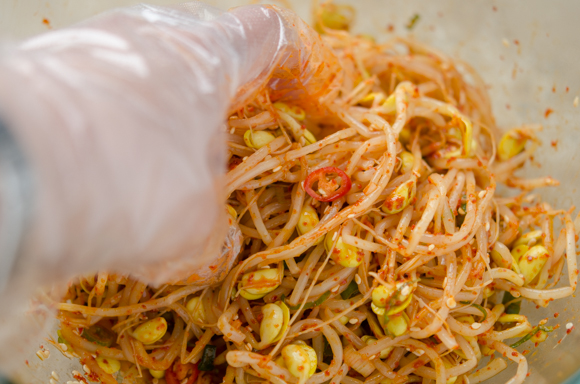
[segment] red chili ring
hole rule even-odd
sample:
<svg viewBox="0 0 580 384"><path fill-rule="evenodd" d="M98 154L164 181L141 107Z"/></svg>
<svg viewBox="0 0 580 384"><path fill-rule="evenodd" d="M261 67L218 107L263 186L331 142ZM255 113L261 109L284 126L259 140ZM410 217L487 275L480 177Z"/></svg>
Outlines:
<svg viewBox="0 0 580 384"><path fill-rule="evenodd" d="M345 172L338 168L334 167L324 167L311 172L307 177L304 183L304 188L307 193L316 200L324 202L333 201L347 194L352 185L350 178ZM327 180L326 175L335 174L341 179L340 187L335 191L326 196L322 196L311 188L316 181L320 181L323 176Z"/></svg>

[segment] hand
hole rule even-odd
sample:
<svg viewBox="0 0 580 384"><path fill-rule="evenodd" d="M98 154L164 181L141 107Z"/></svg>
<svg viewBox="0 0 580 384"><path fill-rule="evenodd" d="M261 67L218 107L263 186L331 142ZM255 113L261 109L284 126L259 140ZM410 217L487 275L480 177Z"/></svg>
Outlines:
<svg viewBox="0 0 580 384"><path fill-rule="evenodd" d="M240 107L266 85L275 99L322 95L332 77L328 66L335 58L322 45L318 37L295 14L274 7L246 6L224 13L201 3L190 3L174 8L143 6L114 11L67 29L50 32L27 41L5 61L0 71L0 104L7 124L21 147L32 174L31 202L34 206L22 236L22 255L17 259L20 272L44 282L69 278L77 274L105 269L129 273L154 285L186 278L194 271L202 283L216 270L208 266L218 260L217 267L227 269L237 252L234 246L237 230L230 230L228 257L217 259L226 233L224 200L219 187L225 168L225 151L221 128L227 113ZM306 94L289 94L288 88L302 88Z"/></svg>
<svg viewBox="0 0 580 384"><path fill-rule="evenodd" d="M227 116L268 86L272 99L299 100L323 96L333 78L336 59L322 44L318 36L294 14L274 7L246 6L223 13L199 2L172 8L145 6L116 10L67 29L53 31L27 41L0 62L0 117L8 129L0 147L0 158L14 166L2 173L0 232L0 250L12 250L0 254L0 267L13 264L0 279L11 276L0 298L0 340L7 345L20 345L24 334L37 341L23 315L28 309L26 298L38 285L65 281L79 274L105 270L129 274L154 285L189 278L189 283L208 284L224 277L239 251L239 228L227 225L221 185L225 171L225 147L221 129ZM9 348L0 354L3 367L10 367L19 354Z"/></svg>

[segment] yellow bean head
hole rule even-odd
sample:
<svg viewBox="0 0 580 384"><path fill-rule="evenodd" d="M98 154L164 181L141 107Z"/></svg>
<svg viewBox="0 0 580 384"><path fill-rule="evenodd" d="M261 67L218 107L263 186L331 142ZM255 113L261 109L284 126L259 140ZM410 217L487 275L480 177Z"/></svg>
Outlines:
<svg viewBox="0 0 580 384"><path fill-rule="evenodd" d="M402 161L400 172L403 174L410 172L412 170L414 162L414 156L410 152L404 151L398 155L401 159L401 163Z"/></svg>
<svg viewBox="0 0 580 384"><path fill-rule="evenodd" d="M255 300L261 298L278 287L280 285L281 277L277 268L273 268L269 269L262 269L244 274L238 287L240 295L249 300Z"/></svg>
<svg viewBox="0 0 580 384"><path fill-rule="evenodd" d="M528 250L519 260L519 267L521 272L524 276L525 283L529 283L533 281L533 280L542 269L546 263L549 258L549 254L545 247L540 245L536 245Z"/></svg>
<svg viewBox="0 0 580 384"><path fill-rule="evenodd" d="M160 379L164 377L165 375L165 370L155 370L149 369L149 374L150 372L151 376L157 379Z"/></svg>
<svg viewBox="0 0 580 384"><path fill-rule="evenodd" d="M297 106L291 106L285 103L281 102L275 102L273 105L275 108L291 116L295 119L300 121L304 120L306 115L305 111L301 108Z"/></svg>
<svg viewBox="0 0 580 384"><path fill-rule="evenodd" d="M386 330L391 334L396 337L400 336L406 333L408 329L408 324L406 320L402 314L389 317L386 323Z"/></svg>
<svg viewBox="0 0 580 384"><path fill-rule="evenodd" d="M491 252L491 257L498 267L504 268L511 269L513 262L513 258L511 257L507 260L503 258L501 253L500 252L496 250L497 245L494 245L494 247Z"/></svg>
<svg viewBox="0 0 580 384"><path fill-rule="evenodd" d="M298 222L296 227L299 234L302 235L311 231L319 222L319 218L317 213L315 209L310 205L305 205L302 209Z"/></svg>
<svg viewBox="0 0 580 384"><path fill-rule="evenodd" d="M263 319L260 326L260 331L261 343L265 344L269 344L274 341L283 329L284 323L284 315L283 311L281 307L275 304L266 304L262 309Z"/></svg>
<svg viewBox="0 0 580 384"><path fill-rule="evenodd" d="M297 340L293 342L293 344L301 346L307 353L309 358L310 364L310 366L309 377L313 375L315 373L317 365L318 362L317 357L315 350L303 341L301 340Z"/></svg>
<svg viewBox="0 0 580 384"><path fill-rule="evenodd" d="M372 303L377 307L381 308L385 308L391 298L395 292L396 288L395 285L389 286L381 285L373 289L372 296Z"/></svg>
<svg viewBox="0 0 580 384"><path fill-rule="evenodd" d="M511 250L511 253L513 257L516 262L519 262L520 258L529 250L529 247L527 245L521 244Z"/></svg>
<svg viewBox="0 0 580 384"><path fill-rule="evenodd" d="M263 147L268 144L275 139L275 136L268 132L264 131L258 131L252 132L251 130L247 130L243 135L244 141L249 148L259 149Z"/></svg>
<svg viewBox="0 0 580 384"><path fill-rule="evenodd" d="M334 261L344 267L356 267L360 265L363 261L364 253L357 248L351 245L346 244L342 241L342 237L338 237L338 239L334 248L331 256ZM334 238L336 231L331 231L326 235L325 242L326 251L330 251L334 242Z"/></svg>
<svg viewBox="0 0 580 384"><path fill-rule="evenodd" d="M167 330L167 324L166 320L162 317L157 317L142 324L137 327L133 332L133 337L138 340L144 344L150 344L154 343L162 338L165 334Z"/></svg>
<svg viewBox="0 0 580 384"><path fill-rule="evenodd" d="M235 220L236 220L238 215L237 212L231 205L227 204L226 203L226 208L229 215Z"/></svg>
<svg viewBox="0 0 580 384"><path fill-rule="evenodd" d="M200 299L200 297L194 297L187 302L186 307L189 312L193 315L195 321L199 323L206 323L206 319L205 310L202 303Z"/></svg>
<svg viewBox="0 0 580 384"><path fill-rule="evenodd" d="M385 200L381 208L385 213L391 214L395 214L400 212L408 206L414 198L416 190L416 184L414 180L409 180L396 188Z"/></svg>
<svg viewBox="0 0 580 384"><path fill-rule="evenodd" d="M310 130L306 129L304 129L304 131L302 135L302 139L304 139L304 142L300 144L304 145L308 145L316 143L317 141L316 137L314 136Z"/></svg>
<svg viewBox="0 0 580 384"><path fill-rule="evenodd" d="M116 359L108 357L98 356L97 356L95 360L100 368L104 371L109 374L112 374L120 370L121 366L120 361Z"/></svg>
<svg viewBox="0 0 580 384"><path fill-rule="evenodd" d="M499 159L503 161L509 160L511 158L522 152L525 148L528 137L516 128L505 133L502 137L498 145L498 150L497 150Z"/></svg>
<svg viewBox="0 0 580 384"><path fill-rule="evenodd" d="M307 351L300 345L291 344L284 347L281 352L284 362L287 368L292 375L300 379L298 383L304 383L308 379L311 369L310 357Z"/></svg>
<svg viewBox="0 0 580 384"><path fill-rule="evenodd" d="M514 248L519 246L522 245L532 246L540 243L542 239L542 231L540 230L536 230L534 231L528 232L519 237L512 246Z"/></svg>
<svg viewBox="0 0 580 384"><path fill-rule="evenodd" d="M373 343L378 340L376 338L371 336L366 335L361 337L362 341L366 343L367 345L371 345ZM390 347L381 351L379 357L380 359L384 359L388 357L393 349L394 349L394 347Z"/></svg>

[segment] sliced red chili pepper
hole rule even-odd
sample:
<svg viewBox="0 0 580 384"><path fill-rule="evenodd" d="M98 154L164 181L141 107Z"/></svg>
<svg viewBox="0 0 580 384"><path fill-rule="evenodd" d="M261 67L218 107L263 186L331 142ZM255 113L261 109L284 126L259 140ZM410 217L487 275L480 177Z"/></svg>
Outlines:
<svg viewBox="0 0 580 384"><path fill-rule="evenodd" d="M198 377L199 373L197 364L188 363L184 365L179 362L177 362L165 372L165 379L168 384L180 384L180 380L178 379L177 374L175 370L179 371L186 370L191 370L190 376L186 384L194 384Z"/></svg>
<svg viewBox="0 0 580 384"><path fill-rule="evenodd" d="M307 177L304 183L304 187L306 192L315 199L322 202L333 201L345 195L351 188L352 182L346 173L340 169L335 167L324 167L311 172ZM318 186L317 188L322 194L315 191L313 188L314 182L318 182ZM332 175L337 175L333 178L329 177ZM341 183L337 183L339 179Z"/></svg>

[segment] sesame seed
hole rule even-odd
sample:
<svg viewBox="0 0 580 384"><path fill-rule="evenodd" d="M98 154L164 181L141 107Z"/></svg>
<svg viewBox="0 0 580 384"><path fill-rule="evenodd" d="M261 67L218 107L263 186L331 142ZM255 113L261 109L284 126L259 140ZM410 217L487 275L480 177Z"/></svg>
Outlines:
<svg viewBox="0 0 580 384"><path fill-rule="evenodd" d="M417 327L411 327L410 330L412 332L417 332L421 330L421 328Z"/></svg>
<svg viewBox="0 0 580 384"><path fill-rule="evenodd" d="M510 43L509 42L505 37L503 40L502 38L502 42L505 47L509 47Z"/></svg>
<svg viewBox="0 0 580 384"><path fill-rule="evenodd" d="M235 132L235 127L232 127L230 131L230 134L234 134Z"/></svg>
<svg viewBox="0 0 580 384"><path fill-rule="evenodd" d="M339 285L334 286L331 290L331 292L335 293L336 292L338 291L339 287Z"/></svg>
<svg viewBox="0 0 580 384"><path fill-rule="evenodd" d="M456 301L451 297L452 298L448 298L446 302L448 307L451 308L455 308L456 306Z"/></svg>
<svg viewBox="0 0 580 384"><path fill-rule="evenodd" d="M268 269L272 268L268 265L266 265L260 268L261 269Z"/></svg>
<svg viewBox="0 0 580 384"><path fill-rule="evenodd" d="M282 169L282 166L281 165L273 169L273 172L277 172Z"/></svg>
<svg viewBox="0 0 580 384"><path fill-rule="evenodd" d="M51 378L49 381L50 384L57 384L57 381L55 379Z"/></svg>
<svg viewBox="0 0 580 384"><path fill-rule="evenodd" d="M488 222L486 222L485 227L486 231L489 231L490 229L490 223Z"/></svg>
<svg viewBox="0 0 580 384"><path fill-rule="evenodd" d="M248 343L247 342L246 347L249 351L252 351L252 347L250 343Z"/></svg>
<svg viewBox="0 0 580 384"><path fill-rule="evenodd" d="M72 381L67 381L67 383L65 384L74 384L74 382Z"/></svg>
<svg viewBox="0 0 580 384"><path fill-rule="evenodd" d="M92 373L91 372L89 368L85 363L82 368L83 368L84 371L88 374Z"/></svg>
<svg viewBox="0 0 580 384"><path fill-rule="evenodd" d="M471 328L475 330L479 329L480 328L482 324L480 323L475 322L471 324Z"/></svg>
<svg viewBox="0 0 580 384"><path fill-rule="evenodd" d="M66 352L68 350L68 346L67 345L63 343L59 343L59 348L60 346L61 350Z"/></svg>
<svg viewBox="0 0 580 384"><path fill-rule="evenodd" d="M359 320L356 318L351 318L349 321L350 324L357 324Z"/></svg>
<svg viewBox="0 0 580 384"><path fill-rule="evenodd" d="M40 350L39 349L36 353L36 354L41 361L44 360L44 355L42 351Z"/></svg>
<svg viewBox="0 0 580 384"><path fill-rule="evenodd" d="M242 158L242 161L246 161L248 157L249 156L246 156Z"/></svg>
<svg viewBox="0 0 580 384"><path fill-rule="evenodd" d="M354 279L357 284L361 284L362 280L360 276L358 274L359 273L355 274L355 275Z"/></svg>
<svg viewBox="0 0 580 384"><path fill-rule="evenodd" d="M73 376L79 376L81 375L79 371L73 370L72 373Z"/></svg>
<svg viewBox="0 0 580 384"><path fill-rule="evenodd" d="M428 247L429 251L432 251L435 247L435 245L434 244L430 244Z"/></svg>
<svg viewBox="0 0 580 384"><path fill-rule="evenodd" d="M356 216L354 214L350 214L346 217L348 218L351 219L349 218L353 218Z"/></svg>
<svg viewBox="0 0 580 384"><path fill-rule="evenodd" d="M486 191L484 190L480 191L478 194L479 198L483 198L486 194Z"/></svg>
<svg viewBox="0 0 580 384"><path fill-rule="evenodd" d="M574 99L573 104L574 107L578 107L579 103L580 105L580 100L578 96L577 95Z"/></svg>
<svg viewBox="0 0 580 384"><path fill-rule="evenodd" d="M53 370L51 374L52 378L53 378L58 381L60 379L58 374L54 371Z"/></svg>
<svg viewBox="0 0 580 384"><path fill-rule="evenodd" d="M401 291L401 294L404 296L406 296L410 294L411 292L411 288L409 286L405 286Z"/></svg>
<svg viewBox="0 0 580 384"><path fill-rule="evenodd" d="M566 329L569 330L573 328L573 323L570 322L566 324Z"/></svg>
<svg viewBox="0 0 580 384"><path fill-rule="evenodd" d="M421 356L425 353L422 349L417 349L411 352L414 354L415 354L415 355L420 357Z"/></svg>
<svg viewBox="0 0 580 384"><path fill-rule="evenodd" d="M333 260L329 260L329 264L333 265L337 265L336 264Z"/></svg>
<svg viewBox="0 0 580 384"><path fill-rule="evenodd" d="M458 207L458 213L462 215L465 215L465 211L460 207L459 209Z"/></svg>
<svg viewBox="0 0 580 384"><path fill-rule="evenodd" d="M369 357L369 361L374 359L378 356L376 355L376 354Z"/></svg>

